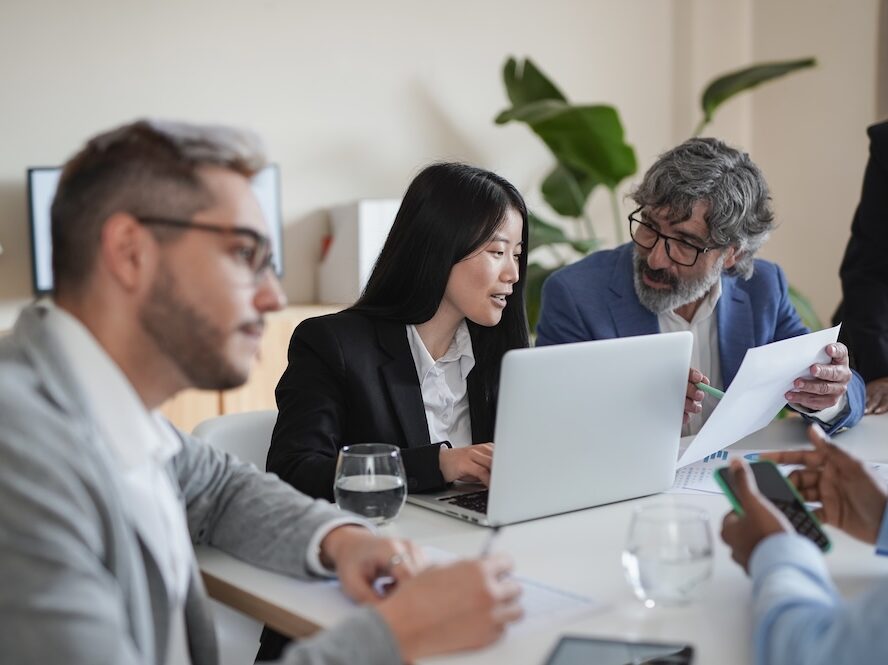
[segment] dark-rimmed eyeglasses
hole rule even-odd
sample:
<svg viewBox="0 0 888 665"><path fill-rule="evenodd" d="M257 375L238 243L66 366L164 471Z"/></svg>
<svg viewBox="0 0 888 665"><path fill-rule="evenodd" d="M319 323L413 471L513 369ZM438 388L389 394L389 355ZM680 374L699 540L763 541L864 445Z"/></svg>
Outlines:
<svg viewBox="0 0 888 665"><path fill-rule="evenodd" d="M237 256L252 272L257 281L272 267L273 255L268 237L252 229L237 226L227 227L181 219L150 216L135 216L141 224L148 226L162 226L181 229L202 231L227 236L235 236L247 238L251 241L250 245L241 246L236 249Z"/></svg>
<svg viewBox="0 0 888 665"><path fill-rule="evenodd" d="M695 264L700 254L704 254L708 251L721 248L716 246L701 247L681 239L661 233L658 229L651 224L636 217L644 207L640 207L628 215L630 226L630 236L637 245L646 249L653 249L661 238L664 242L666 253L671 260L681 266L690 267Z"/></svg>

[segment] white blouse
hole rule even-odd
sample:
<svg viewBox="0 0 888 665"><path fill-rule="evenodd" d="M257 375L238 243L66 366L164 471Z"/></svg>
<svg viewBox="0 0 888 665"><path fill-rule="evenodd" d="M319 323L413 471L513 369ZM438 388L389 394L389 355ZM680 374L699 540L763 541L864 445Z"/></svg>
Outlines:
<svg viewBox="0 0 888 665"><path fill-rule="evenodd" d="M436 361L432 358L414 325L406 325L408 341L420 384L431 444L448 440L454 448L473 444L467 387L467 378L475 363L471 340L467 325L464 320L458 328L446 353Z"/></svg>

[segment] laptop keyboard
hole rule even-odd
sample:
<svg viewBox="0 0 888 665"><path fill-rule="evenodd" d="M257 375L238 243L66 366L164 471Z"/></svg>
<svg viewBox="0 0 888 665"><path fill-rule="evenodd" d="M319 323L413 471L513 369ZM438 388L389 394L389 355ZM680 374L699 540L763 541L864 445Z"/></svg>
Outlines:
<svg viewBox="0 0 888 665"><path fill-rule="evenodd" d="M486 489L481 491L468 493L460 495L440 499L440 501L466 509L476 511L483 514L487 513L488 495L489 493Z"/></svg>

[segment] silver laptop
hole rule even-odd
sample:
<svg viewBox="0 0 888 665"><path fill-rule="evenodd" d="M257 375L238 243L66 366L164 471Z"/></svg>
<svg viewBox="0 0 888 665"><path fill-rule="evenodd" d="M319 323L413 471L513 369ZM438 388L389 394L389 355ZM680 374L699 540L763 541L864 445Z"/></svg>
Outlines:
<svg viewBox="0 0 888 665"><path fill-rule="evenodd" d="M683 409L693 338L689 331L509 351L503 358L494 440L495 450L489 492L481 485L458 484L441 493L408 495L408 502L483 525L498 526L596 506L660 492L672 487L681 431Z"/></svg>

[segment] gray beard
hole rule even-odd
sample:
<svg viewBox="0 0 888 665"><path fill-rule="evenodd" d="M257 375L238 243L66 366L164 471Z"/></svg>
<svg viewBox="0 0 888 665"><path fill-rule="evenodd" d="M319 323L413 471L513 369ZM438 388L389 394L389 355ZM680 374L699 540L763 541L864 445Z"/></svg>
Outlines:
<svg viewBox="0 0 888 665"><path fill-rule="evenodd" d="M725 255L720 256L710 271L699 278L689 281L682 281L664 271L654 271L648 268L646 261L635 250L633 254L633 281L636 294L641 304L649 310L658 315L667 312L673 311L678 308L703 298L720 278L725 260ZM654 279L670 285L671 289L661 290L650 287L643 282L642 275L646 272Z"/></svg>

